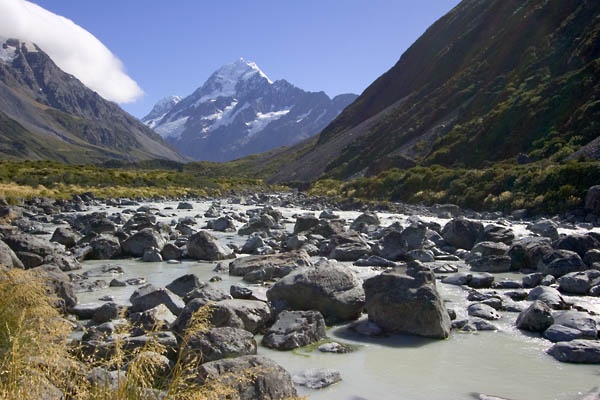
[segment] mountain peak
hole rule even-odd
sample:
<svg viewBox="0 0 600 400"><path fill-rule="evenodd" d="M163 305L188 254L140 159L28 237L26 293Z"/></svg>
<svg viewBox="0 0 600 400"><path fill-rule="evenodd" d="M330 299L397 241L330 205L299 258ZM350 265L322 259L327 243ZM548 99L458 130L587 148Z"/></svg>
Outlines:
<svg viewBox="0 0 600 400"><path fill-rule="evenodd" d="M18 55L23 48L30 52L37 52L38 50L37 46L31 42L22 41L18 39L14 38L9 38L0 36L0 61L5 62L10 62L14 60Z"/></svg>

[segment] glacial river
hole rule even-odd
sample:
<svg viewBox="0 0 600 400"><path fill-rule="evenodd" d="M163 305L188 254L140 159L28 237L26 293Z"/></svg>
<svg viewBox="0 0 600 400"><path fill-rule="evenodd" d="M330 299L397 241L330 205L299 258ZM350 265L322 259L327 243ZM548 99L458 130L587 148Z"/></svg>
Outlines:
<svg viewBox="0 0 600 400"><path fill-rule="evenodd" d="M399 399L406 400L473 399L473 393L481 393L517 400L577 399L600 383L600 365L580 365L560 363L544 352L552 344L539 337L521 332L515 328L516 313L502 312L502 318L494 322L500 330L474 333L458 333L453 331L449 339L441 341L400 335L381 338L362 337L340 325L328 329L328 336L332 339L357 346L357 351L345 354L322 353L318 350L283 352L272 350L259 346L259 353L274 359L293 375L303 370L317 368L330 368L340 371L343 381L324 389L314 390L298 387L299 393L313 399L346 400L367 400ZM164 286L184 274L193 273L205 281L218 274L213 271L216 263L185 261L179 264L161 263L144 263L133 259L121 260L87 261L83 263L84 271L106 264L120 265L126 273L114 277L121 279L143 277L155 286ZM460 287L442 284L438 281L437 286L448 307L454 309L460 318L466 316L466 292ZM77 294L81 303L99 303L102 296L111 295L117 303L128 304L128 298L136 287L127 286ZM176 220L182 216L202 216L209 203L195 203L192 211L175 210L177 203L159 203L155 205L165 216L158 218L165 221ZM214 284L228 292L231 284L240 282L240 278L219 274L223 280ZM226 243L243 243L244 238L232 233L214 233ZM380 214L383 226L397 221L404 222L407 216L391 214ZM284 217L288 218L287 228L292 229L292 215L302 211L297 209L282 209ZM600 298L586 298L585 303L600 314ZM242 211L252 207L224 204L224 208ZM340 212L341 216L349 220L359 214L354 212ZM108 207L102 211L119 212L124 209ZM376 272L362 268L362 274L367 276ZM522 226L514 226L515 233L523 232ZM203 225L203 217L198 217L199 227ZM98 277L110 281L111 277Z"/></svg>

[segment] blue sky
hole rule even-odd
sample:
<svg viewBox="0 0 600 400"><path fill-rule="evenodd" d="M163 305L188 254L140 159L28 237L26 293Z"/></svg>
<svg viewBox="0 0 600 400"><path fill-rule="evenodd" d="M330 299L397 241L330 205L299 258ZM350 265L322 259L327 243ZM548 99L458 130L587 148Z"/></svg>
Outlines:
<svg viewBox="0 0 600 400"><path fill-rule="evenodd" d="M120 59L126 72L144 90L144 95L134 103L121 104L124 109L137 117L143 117L159 99L169 94L188 95L203 83L214 70L241 57L255 62L273 80L284 79L305 90L324 91L330 96L351 92L360 94L369 84L396 63L402 53L434 22L458 4L459 0L311 0L293 1L289 0L223 1L183 0L162 1L148 0L105 0L101 1L63 0L30 0L35 4L71 20L92 34Z"/></svg>

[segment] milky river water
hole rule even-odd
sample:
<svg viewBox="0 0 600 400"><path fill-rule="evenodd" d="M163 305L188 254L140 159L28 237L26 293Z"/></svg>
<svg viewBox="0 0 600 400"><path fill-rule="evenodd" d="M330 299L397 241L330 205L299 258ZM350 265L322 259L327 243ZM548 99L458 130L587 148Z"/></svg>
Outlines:
<svg viewBox="0 0 600 400"><path fill-rule="evenodd" d="M353 400L366 399L372 400L391 399L415 400L450 399L473 399L476 392L518 400L577 399L600 383L600 365L581 365L561 363L544 353L552 344L537 336L523 333L515 328L516 313L502 312L502 319L494 322L499 330L473 333L458 333L454 331L447 340L433 340L401 335L374 338L361 336L343 326L329 327L327 334L331 339L356 346L356 352L344 354L321 353L318 349L305 349L284 352L272 350L259 346L259 353L275 360L293 375L304 370L318 368L331 368L340 372L343 381L324 389L314 390L298 387L299 393L313 399ZM87 261L83 263L84 271L106 264L121 265L125 273L114 277L121 279L140 277L157 286L164 286L184 274L195 273L203 282L218 274L213 271L216 263L185 261L179 264L159 263L143 263L133 259L119 260ZM449 308L456 310L460 318L466 316L466 291L460 287L442 284L438 280L437 287ZM99 303L102 296L111 295L117 303L126 304L135 286L110 288L78 294L80 303ZM175 210L177 203L156 203L163 216L158 219L169 221L187 215L197 216L201 228L203 215L209 203L195 203L192 211ZM227 292L231 284L241 282L240 278L219 274L223 280L214 284ZM215 233L222 241L240 244L245 240L234 233ZM407 216L386 214L381 216L383 226L395 221L404 221ZM301 211L297 209L282 209L290 230L293 222L292 215ZM588 298L589 307L600 312L600 300ZM352 219L359 213L340 212L343 218ZM108 213L124 211L123 209L105 208ZM230 206L241 211L249 207ZM97 278L110 281L111 275ZM364 269L363 275L375 273ZM522 227L514 226L517 234Z"/></svg>

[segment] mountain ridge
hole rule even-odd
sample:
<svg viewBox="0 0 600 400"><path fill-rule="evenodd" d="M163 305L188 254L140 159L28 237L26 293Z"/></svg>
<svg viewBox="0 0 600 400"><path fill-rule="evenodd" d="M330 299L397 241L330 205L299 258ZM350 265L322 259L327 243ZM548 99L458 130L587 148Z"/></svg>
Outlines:
<svg viewBox="0 0 600 400"><path fill-rule="evenodd" d="M213 73L202 86L176 104L158 120L151 118L150 114L141 120L183 153L198 160L215 161L228 161L252 154L270 150L274 148L293 144L316 134L357 97L353 94L345 94L330 98L323 92L307 92L282 79L273 82L254 62L239 59L233 63L224 65Z"/></svg>

